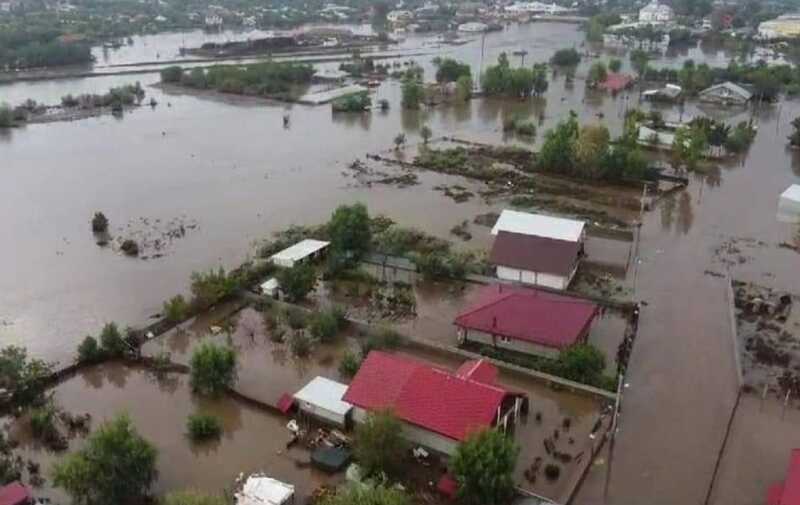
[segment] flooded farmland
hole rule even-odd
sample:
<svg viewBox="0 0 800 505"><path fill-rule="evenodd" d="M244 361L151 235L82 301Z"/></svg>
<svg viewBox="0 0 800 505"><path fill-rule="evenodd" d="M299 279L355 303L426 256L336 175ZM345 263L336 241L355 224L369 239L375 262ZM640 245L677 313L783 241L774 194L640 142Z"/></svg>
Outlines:
<svg viewBox="0 0 800 505"><path fill-rule="evenodd" d="M397 82L385 82L374 95L391 101L388 113L332 117L329 107L285 106L256 100L170 94L151 86L159 80L156 74L67 79L0 86L0 100L16 103L28 98L54 104L66 93L96 92L138 79L160 105L127 114L123 119L104 117L77 122L30 126L0 134L0 164L7 182L0 187L0 226L9 245L0 250L0 342L25 344L35 355L68 363L79 340L111 320L130 325L147 323L167 298L186 289L190 272L220 265L234 266L250 254L253 241L292 224L319 224L339 203L364 201L374 214L383 213L400 223L452 240L451 227L480 214L502 210L509 202L474 199L459 203L434 188L444 185L470 184L459 177L419 171L417 186L365 185L355 182L345 166L369 152L386 151L399 131L417 143L421 125L428 124L436 136L446 134L483 142L503 142L502 121L517 112L545 115L535 147L544 132L574 108L583 122L601 121L617 134L625 110L638 105L635 91L612 97L585 90L583 79L592 60L582 62L572 86L558 75L543 98L522 103L478 98L465 105L403 112ZM799 244L800 228L775 221L777 195L800 178L800 155L785 148L790 121L800 114L800 104L789 101L757 112L759 131L749 154L704 173L689 174L690 187L661 200L643 216L637 260L621 278L643 305L638 338L627 377L623 412L613 452L595 465L576 503L639 504L646 495L652 504L701 503L707 494L737 388L724 275L797 293L799 254L778 244ZM216 491L228 485L238 471L263 468L278 477L295 478L293 461L275 455L284 440L283 421L228 400L199 406L182 378L165 388L140 370L103 366L72 379L56 389L57 400L70 410L92 412L96 420L129 409L141 431L162 449L160 490L188 486ZM731 433L731 444L721 466L715 503L758 503L763 485L785 466L783 435L792 425L773 422L783 414L770 403L767 419L749 397ZM190 219L198 224L158 259L134 260L96 245L87 222L97 209L109 216L113 234L146 233L148 222ZM535 24L516 26L486 36L485 66L501 52L528 49L530 61L545 61L557 48L581 44L583 36L574 25ZM419 316L412 331L445 341L453 336L451 315L467 299L424 286L417 291ZM193 451L182 435L184 417L197 408L208 408L225 418L226 435L214 451ZM272 398L314 372L336 377L335 367L321 354L311 369L285 367L275 384L263 389L264 374L243 378L242 385ZM595 408L583 400L557 401L540 392L547 419L575 415L585 429ZM657 65L679 65L687 56L721 66L731 56L719 50L700 47L653 62ZM460 47L438 47L434 52L480 65L480 40ZM175 359L187 356L194 341L191 331L148 345L168 347ZM701 112L735 121L749 117L747 111L724 111L687 105L685 115ZM153 58L151 49L110 56L104 64L128 64ZM770 445L754 478L748 464L756 449L754 431ZM487 229L472 225L474 238L458 247L483 250L488 244ZM254 368L277 364L280 357L266 351L246 354ZM597 328L597 341L609 354L618 329L608 320L610 331ZM597 257L618 257L617 244L597 243ZM540 449L541 439L525 438L526 455ZM430 56L415 57L431 76ZM281 117L290 114L291 128L283 129ZM408 40L408 49L423 47L423 41ZM238 341L247 344L248 333L238 333ZM136 405L158 405L141 412ZM794 420L795 406L785 416Z"/></svg>

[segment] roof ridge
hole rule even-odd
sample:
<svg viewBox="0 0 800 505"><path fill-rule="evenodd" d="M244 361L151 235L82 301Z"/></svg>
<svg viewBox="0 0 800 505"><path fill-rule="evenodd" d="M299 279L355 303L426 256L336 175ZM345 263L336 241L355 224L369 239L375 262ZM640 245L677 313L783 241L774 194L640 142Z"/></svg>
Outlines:
<svg viewBox="0 0 800 505"><path fill-rule="evenodd" d="M459 319L473 314L474 313L487 308L495 305L500 302L505 300L515 293L513 289L512 289L505 293L502 293L502 287L498 294L497 298L491 301L475 307L463 313L458 315L456 319Z"/></svg>
<svg viewBox="0 0 800 505"><path fill-rule="evenodd" d="M477 385L494 391L500 393L508 395L509 391L499 386L487 383L473 379L460 376L455 373L442 369L435 367L431 367L431 370L444 375L464 382L471 385Z"/></svg>

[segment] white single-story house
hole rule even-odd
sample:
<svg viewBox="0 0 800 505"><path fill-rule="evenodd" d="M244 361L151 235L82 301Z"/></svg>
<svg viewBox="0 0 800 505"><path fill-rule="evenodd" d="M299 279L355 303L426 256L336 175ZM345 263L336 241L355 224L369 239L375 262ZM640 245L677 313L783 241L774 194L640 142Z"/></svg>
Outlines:
<svg viewBox="0 0 800 505"><path fill-rule="evenodd" d="M452 455L460 443L473 431L495 427L505 430L513 426L526 399L521 394L508 391L496 383L497 369L485 360L467 361L454 373L404 355L373 351L365 359L342 399L353 405L353 421L363 423L371 412L390 410L403 422L403 435L410 442L445 455Z"/></svg>
<svg viewBox="0 0 800 505"><path fill-rule="evenodd" d="M508 210L504 210L491 232L496 236L488 261L496 267L496 275L500 279L563 290L567 289L577 270L579 262L584 252L585 224L581 221Z"/></svg>
<svg viewBox="0 0 800 505"><path fill-rule="evenodd" d="M297 264L306 260L318 257L329 246L329 242L311 239L305 239L275 254L269 258L272 263L280 267L291 268Z"/></svg>
<svg viewBox="0 0 800 505"><path fill-rule="evenodd" d="M254 474L248 477L241 490L235 494L236 501L236 505L285 505L290 503L294 503L294 495L295 491L294 486L266 476Z"/></svg>
<svg viewBox="0 0 800 505"><path fill-rule="evenodd" d="M793 184L782 193L779 198L778 211L778 218L780 221L792 223L800 223L800 184Z"/></svg>
<svg viewBox="0 0 800 505"><path fill-rule="evenodd" d="M293 396L301 412L311 415L325 422L342 427L346 427L353 406L342 399L349 386L323 377L319 376L313 379Z"/></svg>
<svg viewBox="0 0 800 505"><path fill-rule="evenodd" d="M699 92L698 96L701 101L721 104L726 105L730 104L743 105L747 103L753 96L751 92L739 85L729 82L725 82L710 87Z"/></svg>

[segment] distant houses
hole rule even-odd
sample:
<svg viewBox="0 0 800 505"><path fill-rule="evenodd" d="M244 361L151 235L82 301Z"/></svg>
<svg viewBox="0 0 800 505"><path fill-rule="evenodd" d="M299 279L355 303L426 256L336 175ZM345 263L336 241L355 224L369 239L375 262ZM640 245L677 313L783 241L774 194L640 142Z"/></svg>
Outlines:
<svg viewBox="0 0 800 505"><path fill-rule="evenodd" d="M409 441L446 455L452 455L458 446L471 432L494 427L507 430L515 421L526 401L523 395L509 391L496 382L498 369L484 360L467 361L454 373L407 356L372 350L365 359L341 400L353 405L352 418L357 423L364 422L370 412L390 410L404 423L403 434Z"/></svg>
<svg viewBox="0 0 800 505"><path fill-rule="evenodd" d="M477 302L456 317L453 323L457 326L460 343L473 342L555 359L560 351L573 345L587 342L591 326L599 313L598 306L586 300L527 288L497 284L484 287L479 293Z"/></svg>
<svg viewBox="0 0 800 505"><path fill-rule="evenodd" d="M744 105L751 100L753 94L743 87L731 82L726 82L709 87L701 91L698 94L700 101L725 105Z"/></svg>
<svg viewBox="0 0 800 505"><path fill-rule="evenodd" d="M661 24L672 23L675 19L675 15L673 9L667 5L661 3L657 0L653 0L641 9L640 9L638 18L640 23Z"/></svg>
<svg viewBox="0 0 800 505"><path fill-rule="evenodd" d="M495 240L488 260L496 269L496 274L499 279L562 290L567 289L575 274L580 260L584 253L585 230L583 221L574 220L508 210L504 210L492 230Z"/></svg>
<svg viewBox="0 0 800 505"><path fill-rule="evenodd" d="M680 86L673 84L666 84L665 87L647 90L642 93L642 98L646 100L655 101L670 102L677 101L681 96L683 91Z"/></svg>

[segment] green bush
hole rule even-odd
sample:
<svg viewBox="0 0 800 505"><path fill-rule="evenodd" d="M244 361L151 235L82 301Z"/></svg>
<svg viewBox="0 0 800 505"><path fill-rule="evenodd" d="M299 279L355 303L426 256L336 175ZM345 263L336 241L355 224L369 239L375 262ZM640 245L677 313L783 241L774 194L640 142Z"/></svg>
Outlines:
<svg viewBox="0 0 800 505"><path fill-rule="evenodd" d="M188 316L190 309L189 305L182 295L176 295L166 302L164 302L163 309L165 317L169 322L176 323L184 320Z"/></svg>
<svg viewBox="0 0 800 505"><path fill-rule="evenodd" d="M371 98L369 96L368 92L364 91L343 96L333 100L331 104L333 112L362 112L368 110L372 104Z"/></svg>
<svg viewBox="0 0 800 505"><path fill-rule="evenodd" d="M161 82L166 83L180 83L183 75L183 69L179 66L170 66L163 69L160 73L161 78Z"/></svg>
<svg viewBox="0 0 800 505"><path fill-rule="evenodd" d="M82 342L79 345L77 349L77 362L86 364L95 363L103 359L104 353L97 341L93 336L86 336Z"/></svg>
<svg viewBox="0 0 800 505"><path fill-rule="evenodd" d="M237 279L233 276L228 276L221 266L218 270L210 270L206 273L194 272L191 276L191 291L193 296L191 304L197 309L205 309L217 303L224 298L234 293L239 287Z"/></svg>
<svg viewBox="0 0 800 505"><path fill-rule="evenodd" d="M106 324L103 328L100 335L100 346L102 350L102 354L106 357L111 358L118 358L122 357L128 352L129 348L117 326L116 323L111 322Z"/></svg>
<svg viewBox="0 0 800 505"><path fill-rule="evenodd" d="M191 414L187 420L187 433L190 438L195 441L201 441L220 438L222 431L222 422L216 417L211 415L199 414Z"/></svg>
<svg viewBox="0 0 800 505"><path fill-rule="evenodd" d="M47 404L39 408L33 409L30 414L30 424L33 435L39 439L50 437L55 431L57 434L57 429L55 424L56 416L56 408L50 403Z"/></svg>
<svg viewBox="0 0 800 505"><path fill-rule="evenodd" d="M286 314L287 322L290 328L294 330L302 329L307 327L308 322L308 317L307 313L303 310L295 307L288 307Z"/></svg>
<svg viewBox="0 0 800 505"><path fill-rule="evenodd" d="M230 347L209 342L204 342L193 352L190 364L191 368L190 376L192 388L195 392L212 396L218 396L235 383L237 377L236 352Z"/></svg>
<svg viewBox="0 0 800 505"><path fill-rule="evenodd" d="M365 356L372 350L376 350L395 349L401 346L404 340L402 335L396 331L390 328L383 327L372 331L361 342L362 355Z"/></svg>
<svg viewBox="0 0 800 505"><path fill-rule="evenodd" d="M309 355L311 351L312 343L311 341L304 331L296 331L289 337L289 344L290 350L294 356L301 357L305 357Z"/></svg>
<svg viewBox="0 0 800 505"><path fill-rule="evenodd" d="M91 222L92 231L96 233L103 233L107 232L109 224L109 220L107 218L102 212L95 212Z"/></svg>
<svg viewBox="0 0 800 505"><path fill-rule="evenodd" d="M553 65L564 66L575 66L580 62L581 58L580 53L576 49L572 48L567 48L556 51L550 61Z"/></svg>
<svg viewBox="0 0 800 505"><path fill-rule="evenodd" d="M316 271L310 265L300 264L290 268L285 268L281 269L276 273L276 277L283 291L291 302L298 302L304 299L307 295L314 287L316 283Z"/></svg>
<svg viewBox="0 0 800 505"><path fill-rule="evenodd" d="M335 337L339 329L339 323L335 314L330 311L323 311L315 314L311 317L310 330L313 337L323 342L329 341Z"/></svg>
<svg viewBox="0 0 800 505"><path fill-rule="evenodd" d="M0 128L7 128L15 126L15 122L14 115L12 108L7 104L0 104Z"/></svg>
<svg viewBox="0 0 800 505"><path fill-rule="evenodd" d="M351 351L347 351L343 356L338 368L339 373L344 377L353 377L359 370L363 360L361 354Z"/></svg>

